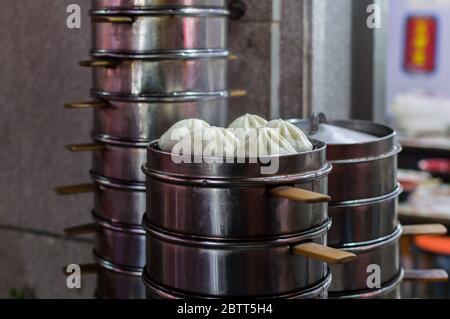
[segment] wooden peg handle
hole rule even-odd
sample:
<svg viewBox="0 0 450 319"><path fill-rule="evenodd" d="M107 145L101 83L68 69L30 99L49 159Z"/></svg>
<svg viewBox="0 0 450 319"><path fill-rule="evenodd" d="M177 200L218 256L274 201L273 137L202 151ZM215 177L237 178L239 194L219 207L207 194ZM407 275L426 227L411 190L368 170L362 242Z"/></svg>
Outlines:
<svg viewBox="0 0 450 319"><path fill-rule="evenodd" d="M95 16L90 20L95 23L124 23L129 24L127 23L132 23L136 20L132 17L126 16Z"/></svg>
<svg viewBox="0 0 450 319"><path fill-rule="evenodd" d="M403 236L411 236L432 235L446 235L447 233L447 229L444 225L438 224L425 224L423 225L413 225L403 226Z"/></svg>
<svg viewBox="0 0 450 319"><path fill-rule="evenodd" d="M72 152L90 152L97 151L105 149L106 146L101 144L95 143L88 143L84 144L78 144L68 145L67 144L66 149Z"/></svg>
<svg viewBox="0 0 450 319"><path fill-rule="evenodd" d="M330 196L319 193L314 192L298 188L285 186L286 187L279 187L271 190L270 193L272 196L287 199L298 202L303 203L319 203L328 202L332 199Z"/></svg>
<svg viewBox="0 0 450 319"><path fill-rule="evenodd" d="M230 54L228 57L229 62L230 61L234 61L238 60L238 56L234 54Z"/></svg>
<svg viewBox="0 0 450 319"><path fill-rule="evenodd" d="M85 67L92 67L90 68L99 67L115 67L119 64L117 62L108 60L92 60L88 61L81 61L79 64L80 66Z"/></svg>
<svg viewBox="0 0 450 319"><path fill-rule="evenodd" d="M55 188L55 192L60 195L72 195L95 192L96 186L96 185L92 183L86 183L88 184L84 184L76 185L59 187Z"/></svg>
<svg viewBox="0 0 450 319"><path fill-rule="evenodd" d="M448 280L448 274L445 270L437 269L431 269L429 270L405 270L404 279L404 280L409 281L420 281L432 283L435 282L447 282Z"/></svg>
<svg viewBox="0 0 450 319"><path fill-rule="evenodd" d="M86 102L80 102L70 103L65 105L65 108L72 109L77 109L96 108L100 108L107 107L110 105L105 101L90 101Z"/></svg>
<svg viewBox="0 0 450 319"><path fill-rule="evenodd" d="M296 255L300 255L306 257L322 261L331 264L339 264L349 262L354 260L358 257L353 254L348 252L317 244L312 242L298 245L291 248L291 252Z"/></svg>
<svg viewBox="0 0 450 319"><path fill-rule="evenodd" d="M71 237L89 234L95 233L97 229L97 224L93 223L92 224L88 224L72 227L64 229L64 232L66 236Z"/></svg>
<svg viewBox="0 0 450 319"><path fill-rule="evenodd" d="M230 97L242 97L247 95L247 91L245 90L231 90L229 93Z"/></svg>

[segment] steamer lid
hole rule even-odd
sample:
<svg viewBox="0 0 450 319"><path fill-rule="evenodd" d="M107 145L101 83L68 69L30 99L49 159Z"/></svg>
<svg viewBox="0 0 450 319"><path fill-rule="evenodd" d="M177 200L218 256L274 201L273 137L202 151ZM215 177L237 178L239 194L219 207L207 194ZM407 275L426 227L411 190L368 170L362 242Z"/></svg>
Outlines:
<svg viewBox="0 0 450 319"><path fill-rule="evenodd" d="M322 113L314 113L310 121L296 122L294 124L299 127L311 138L325 142L326 144L333 145L356 144L372 142L378 140L380 137L363 132L330 124L328 122L325 115Z"/></svg>

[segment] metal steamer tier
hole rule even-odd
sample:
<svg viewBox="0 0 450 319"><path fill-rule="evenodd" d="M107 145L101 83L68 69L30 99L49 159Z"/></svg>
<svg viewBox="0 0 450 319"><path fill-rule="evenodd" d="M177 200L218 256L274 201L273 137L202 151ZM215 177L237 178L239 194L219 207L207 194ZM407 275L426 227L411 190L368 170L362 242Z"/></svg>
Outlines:
<svg viewBox="0 0 450 319"><path fill-rule="evenodd" d="M93 108L93 135L108 138L113 138L134 143L148 143L162 136L169 127L179 121L194 116L207 122L214 126L225 126L228 106L228 92L225 91L184 97L164 98L127 97L114 96L93 91L94 101L67 104L67 108Z"/></svg>
<svg viewBox="0 0 450 319"><path fill-rule="evenodd" d="M188 96L194 94L202 95L207 93L224 91L228 89L228 51L220 51L216 52L180 54L157 54L142 58L99 58L89 61L81 62L82 66L93 68L93 90L115 96L134 96L163 97Z"/></svg>
<svg viewBox="0 0 450 319"><path fill-rule="evenodd" d="M164 233L146 226L147 236L147 263L146 270L150 278L166 287L170 287L186 294L220 297L266 297L289 294L295 291L306 290L323 281L327 275L328 270L325 263L321 261L295 254L293 249L305 243L313 242L319 245L324 245L329 223L324 226L308 233L283 240L246 242L229 242L194 240ZM189 275L179 276L181 272ZM165 263L170 263L170 267Z"/></svg>
<svg viewBox="0 0 450 319"><path fill-rule="evenodd" d="M142 218L146 208L146 188L144 184L122 184L94 174L91 174L95 184L94 208L95 214L101 219L106 220L114 224L120 224L126 227L140 227L142 224Z"/></svg>
<svg viewBox="0 0 450 319"><path fill-rule="evenodd" d="M192 7L201 8L207 7L205 8L224 8L226 5L226 0L92 0L92 7L94 10L103 9L137 9L144 10L147 8L157 9L158 8L188 8Z"/></svg>
<svg viewBox="0 0 450 319"><path fill-rule="evenodd" d="M145 299L145 287L141 279L143 270L138 268L127 268L119 267L95 255L95 257L98 266L97 277L97 289L96 294L99 299Z"/></svg>
<svg viewBox="0 0 450 319"><path fill-rule="evenodd" d="M94 214L94 218L97 225L96 232L96 236L95 255L111 263L123 268L143 268L145 265L145 233L142 227L124 227L101 219Z"/></svg>
<svg viewBox="0 0 450 319"><path fill-rule="evenodd" d="M153 7L144 9L123 8L119 9L96 9L91 11L92 23L92 52L100 55L120 57L141 57L149 54L168 53L180 53L185 54L195 52L226 51L228 46L228 10L222 7L211 8L189 7L157 8Z"/></svg>
<svg viewBox="0 0 450 319"><path fill-rule="evenodd" d="M326 247L326 234L331 225L327 213L327 176L332 168L325 159L326 145L315 140L313 151L290 156L272 157L272 163L277 159L279 166L276 174L265 175L263 168L269 166L260 162L230 163L194 159L188 163L177 160L176 155L160 151L156 141L148 146L148 158L143 170L147 176L147 212L144 218L144 226L147 233L147 262L145 279L148 297L188 296L210 298L220 298L244 296L261 298L300 295L319 285L325 286L328 270L325 261L344 262L353 259L353 255Z"/></svg>
<svg viewBox="0 0 450 319"><path fill-rule="evenodd" d="M380 289L372 290L365 290L345 292L336 292L338 293L329 292L329 298L336 299L401 299L401 285L403 281L404 277L404 272L402 269L399 274L391 281L383 285Z"/></svg>
<svg viewBox="0 0 450 319"><path fill-rule="evenodd" d="M175 155L160 151L155 141L148 148L147 164L142 168L147 176L147 213L146 220L153 226L175 233L193 237L235 240L284 236L300 233L321 225L328 220L327 207L327 180L331 167L326 160L326 145L320 142L315 142L315 151L291 156L279 157L278 170L275 175L265 175L262 169L264 165L260 163L229 164L225 163L207 163L201 160L199 164L192 163L180 163L181 159L177 160ZM301 197L297 200L291 200L277 196L276 191L285 186L285 191ZM306 191L317 193L316 197L301 200Z"/></svg>
<svg viewBox="0 0 450 319"><path fill-rule="evenodd" d="M172 300L183 299L218 299L217 297L187 294L182 292L174 291L168 288L160 286L151 279L144 269L143 278L146 289L146 296L150 299L168 299ZM304 290L285 295L262 297L259 299L272 299L276 298L281 299L327 299L328 295L328 289L331 283L332 277L329 271L324 280L309 288ZM220 299L226 299L226 297L221 297Z"/></svg>

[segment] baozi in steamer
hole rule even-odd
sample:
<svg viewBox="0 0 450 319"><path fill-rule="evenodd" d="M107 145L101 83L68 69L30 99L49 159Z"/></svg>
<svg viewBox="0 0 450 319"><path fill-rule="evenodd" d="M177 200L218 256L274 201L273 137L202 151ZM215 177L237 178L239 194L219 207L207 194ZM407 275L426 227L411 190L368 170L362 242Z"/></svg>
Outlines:
<svg viewBox="0 0 450 319"><path fill-rule="evenodd" d="M241 157L246 157L255 158L255 157L292 155L297 153L295 149L286 139L281 136L277 130L270 128L264 127L255 130L255 134L249 134L246 139L245 144L239 145L237 156L243 158Z"/></svg>
<svg viewBox="0 0 450 319"><path fill-rule="evenodd" d="M177 122L173 125L166 133L162 135L158 143L159 147L162 151L168 152L172 152L173 147L181 141L185 135L189 134L198 129L210 127L210 125L204 121L199 119L188 119Z"/></svg>
<svg viewBox="0 0 450 319"><path fill-rule="evenodd" d="M230 124L229 128L234 129L245 129L243 130L255 129L263 127L265 127L268 122L264 119L263 118L256 115L248 114L245 115L238 118L232 123Z"/></svg>
<svg viewBox="0 0 450 319"><path fill-rule="evenodd" d="M191 132L190 141L186 141L189 143L180 143L179 147L175 147L173 150L174 153L182 155L189 155L202 156L205 158L214 158L235 157L239 142L236 136L228 129L216 127L202 127L204 128L199 128Z"/></svg>
<svg viewBox="0 0 450 319"><path fill-rule="evenodd" d="M312 144L302 130L294 125L286 121L282 120L273 120L267 124L268 129L269 128L277 129L281 136L287 140L294 148L298 152L304 152L313 150L313 146Z"/></svg>
<svg viewBox="0 0 450 319"><path fill-rule="evenodd" d="M203 157L233 157L236 155L236 151L239 145L239 141L232 131L224 128L213 127L203 129Z"/></svg>

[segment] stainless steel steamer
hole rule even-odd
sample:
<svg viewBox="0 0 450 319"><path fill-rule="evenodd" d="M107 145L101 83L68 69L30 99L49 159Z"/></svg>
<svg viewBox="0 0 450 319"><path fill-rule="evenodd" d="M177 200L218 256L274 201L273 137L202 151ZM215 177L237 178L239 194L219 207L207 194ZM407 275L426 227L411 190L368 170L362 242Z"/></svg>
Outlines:
<svg viewBox="0 0 450 319"><path fill-rule="evenodd" d="M387 237L398 227L397 209L398 203L398 197L402 190L399 186L395 191L387 195L377 198L354 201L344 204L330 205L328 211L330 217L333 221L333 225L328 235L328 244L331 246L340 246L344 247L353 246L357 243L362 244Z"/></svg>
<svg viewBox="0 0 450 319"><path fill-rule="evenodd" d="M66 147L71 151L76 152L92 152L93 156L93 162L92 171L95 175L115 181L122 184L134 184L145 183L145 176L141 169L141 165L146 161L146 147L147 143L135 143L116 140L101 136L93 136L94 144L88 144L70 145Z"/></svg>
<svg viewBox="0 0 450 319"><path fill-rule="evenodd" d="M150 54L161 53L166 54L180 52L207 52L213 50L226 50L228 43L228 10L221 8L184 8L149 8L144 10L140 9L100 9L91 11L92 23L92 53L99 55L113 57L142 57Z"/></svg>
<svg viewBox="0 0 450 319"><path fill-rule="evenodd" d="M323 123L338 128L367 134L374 137L370 141L360 142L342 142L342 144L335 142L335 137L331 136L323 137L334 141L327 146L327 158L334 167L328 179L329 191L332 201L329 205L329 211L336 226L329 234L329 240L333 246L340 247L349 243L354 244L359 243L363 244L391 234L396 230L398 224L396 208L400 191L397 180L397 156L401 149L400 145L395 142L395 131L388 127L370 122L360 121L327 121L323 115L315 115L312 120L291 120L291 122L313 136Z"/></svg>
<svg viewBox="0 0 450 319"><path fill-rule="evenodd" d="M118 96L137 97L141 96L160 97L190 96L194 94L199 94L224 91L228 89L228 76L227 72L228 60L228 51L220 51L216 52L202 53L157 54L141 59L124 58L120 59L99 59L79 63L84 66L93 68L93 90L108 94L112 94Z"/></svg>
<svg viewBox="0 0 450 319"><path fill-rule="evenodd" d="M95 255L107 261L120 267L143 268L145 265L146 256L145 245L145 231L140 227L124 227L121 225L115 225L103 220L96 216L93 216L98 226L96 229L96 236Z"/></svg>
<svg viewBox="0 0 450 319"><path fill-rule="evenodd" d="M112 224L121 224L127 227L133 227L141 226L142 222L142 218L145 212L146 206L146 189L145 185L139 184L122 184L93 174L92 177L95 184L94 209L97 216L104 220L108 221Z"/></svg>
<svg viewBox="0 0 450 319"><path fill-rule="evenodd" d="M143 278L144 283L145 281L146 291L146 295L148 299L173 299L171 300L180 299L214 299L213 297L188 295L178 292L173 291L167 288L164 288L157 284L148 276L144 269ZM323 281L312 287L308 289L295 293L287 295L271 296L271 299L275 298L284 299L327 299L327 291L331 283L331 274L329 273L327 277Z"/></svg>
<svg viewBox="0 0 450 319"><path fill-rule="evenodd" d="M400 272L401 268L400 261L400 237L402 233L402 229L399 225L397 230L389 236L381 238L376 241L352 247L338 247L357 256L355 260L344 264L334 265L330 265L333 276L333 281L329 292L346 292L351 291L366 290L368 286L367 279L370 274L370 270L369 266L375 265L380 267L381 274L381 283L384 284L391 282Z"/></svg>
<svg viewBox="0 0 450 319"><path fill-rule="evenodd" d="M140 9L144 10L147 8L167 8L190 7L226 7L226 0L92 0L92 9Z"/></svg>
<svg viewBox="0 0 450 319"><path fill-rule="evenodd" d="M147 222L154 227L174 233L192 237L229 240L282 237L300 233L321 225L328 220L327 203L329 197L323 194L327 194L327 176L331 169L325 158L326 147L323 143L315 141L315 151L289 156L273 158L279 160L278 170L270 175L261 174L262 163L251 163L206 163L202 161L198 163L183 163L180 156L160 151L156 142L149 145L147 163L143 168L147 176Z"/></svg>
<svg viewBox="0 0 450 319"><path fill-rule="evenodd" d="M141 277L143 270L138 268L122 268L112 264L96 256L96 261L98 265L97 278L97 287L96 294L99 299L146 299L145 291L145 287Z"/></svg>
<svg viewBox="0 0 450 319"><path fill-rule="evenodd" d="M327 158L333 165L333 170L330 175L329 179L329 191L334 203L342 204L350 201L377 198L393 193L397 188L397 156L401 149L400 145L395 142L395 131L388 127L370 122L353 120L347 121L336 120L323 122L337 127L364 133L374 136L374 140L361 143L327 144ZM291 120L291 122L301 128L308 133L313 125L309 120Z"/></svg>
<svg viewBox="0 0 450 319"><path fill-rule="evenodd" d="M121 183L117 181L110 180L100 176L92 174L93 183L60 187L56 188L56 192L61 195L75 195L89 193L94 193L95 201L94 212L102 219L108 221L113 224L119 224L125 227L141 227L142 223L142 217L145 211L146 203L146 189L145 184L133 184Z"/></svg>
<svg viewBox="0 0 450 319"><path fill-rule="evenodd" d="M95 234L95 242L94 255L99 258L118 267L123 269L134 268L138 268L142 269L145 265L145 232L142 227L128 227L118 224L114 224L99 217L93 212L94 223L72 227L65 229L65 234L71 237L89 234Z"/></svg>
<svg viewBox="0 0 450 319"><path fill-rule="evenodd" d="M93 162L92 176L94 183L58 188L61 194L71 194L95 191L95 224L74 227L66 230L67 235L78 235L92 232L96 234L95 254L97 263L98 283L97 295L101 298L127 299L144 297L144 285L140 278L145 261L145 233L140 225L145 206L145 179L140 169L141 164L145 161L145 144L158 137L174 123L185 117L198 117L216 125L222 125L226 114L228 92L227 69L229 54L226 49L227 43L228 13L225 0L93 0L91 13L93 25L93 47L91 53L95 60L81 63L93 68L93 89L95 101L88 103L74 103L69 106L75 108L94 107L94 123L93 138L96 144L73 145L68 148L73 151L93 151Z"/></svg>
<svg viewBox="0 0 450 319"><path fill-rule="evenodd" d="M211 94L204 96L194 96L190 98L178 99L179 98L167 99L133 100L108 96L103 96L94 92L94 96L101 98L94 101L88 102L71 103L66 106L69 108L92 108L94 113L93 128L93 134L97 136L103 136L113 139L140 143L153 141L163 135L170 126L179 121L186 118L196 118L201 119L214 126L224 126L226 121L228 106L227 92L219 92L215 95Z"/></svg>
<svg viewBox="0 0 450 319"><path fill-rule="evenodd" d="M158 230L147 224L144 225L147 233L147 263L146 270L150 278L164 287L171 287L188 295L198 295L214 297L266 297L291 294L318 284L326 278L328 271L326 264L322 261L306 257L295 252L297 247L301 249L303 244L312 242L318 245L325 244L326 233L332 223L328 222L322 226L305 233L283 239L275 239L271 241L252 241L242 242L195 240L168 233Z"/></svg>
<svg viewBox="0 0 450 319"><path fill-rule="evenodd" d="M399 274L390 282L384 285L379 289L348 292L347 293L343 292L337 293L329 292L329 298L334 299L401 299L401 286L404 276L403 270L401 270Z"/></svg>

